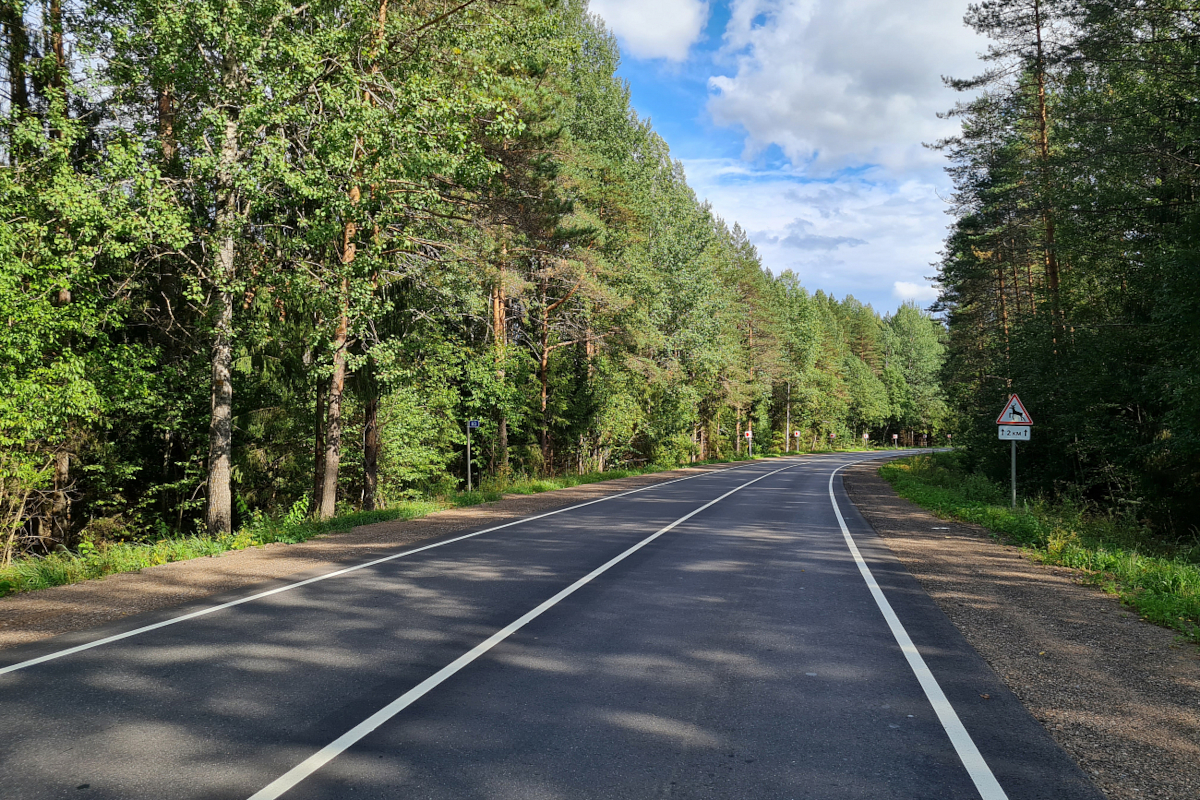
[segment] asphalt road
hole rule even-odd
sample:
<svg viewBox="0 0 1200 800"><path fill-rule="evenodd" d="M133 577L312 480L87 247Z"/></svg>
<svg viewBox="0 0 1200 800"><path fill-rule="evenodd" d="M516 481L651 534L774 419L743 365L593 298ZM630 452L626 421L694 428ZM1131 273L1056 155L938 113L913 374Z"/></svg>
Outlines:
<svg viewBox="0 0 1200 800"><path fill-rule="evenodd" d="M1098 800L1101 796L1017 701L859 516L830 473L862 455L768 460L655 486L435 546L253 599L174 622L195 607L121 621L119 625L4 652L0 665L0 798L235 798L412 798L544 800L563 798L950 798ZM73 653L64 649L131 633Z"/></svg>

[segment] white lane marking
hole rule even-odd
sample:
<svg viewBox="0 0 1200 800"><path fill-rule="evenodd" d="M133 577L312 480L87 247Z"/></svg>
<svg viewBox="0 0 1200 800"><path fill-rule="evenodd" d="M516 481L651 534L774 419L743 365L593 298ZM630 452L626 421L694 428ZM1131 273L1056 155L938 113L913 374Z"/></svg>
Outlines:
<svg viewBox="0 0 1200 800"><path fill-rule="evenodd" d="M573 583L489 637L355 726L253 795L247 800L275 800L366 736L531 621L609 569L679 525L735 493L768 477L800 465L792 464L756 478L731 490L662 528Z"/></svg>
<svg viewBox="0 0 1200 800"><path fill-rule="evenodd" d="M828 487L829 496L844 539L857 564L861 574L912 670L919 682L958 755L983 800L1007 800L1007 795L1001 787L930 670L887 600L852 538L841 512L833 488L834 477L846 464L831 471Z"/></svg>
<svg viewBox="0 0 1200 800"><path fill-rule="evenodd" d="M503 524L439 542L405 551L248 596L114 635L0 668L0 676L9 673L115 642L267 597L418 553L510 527L599 503L679 482L741 468L747 465L738 465L671 480L601 498Z"/></svg>

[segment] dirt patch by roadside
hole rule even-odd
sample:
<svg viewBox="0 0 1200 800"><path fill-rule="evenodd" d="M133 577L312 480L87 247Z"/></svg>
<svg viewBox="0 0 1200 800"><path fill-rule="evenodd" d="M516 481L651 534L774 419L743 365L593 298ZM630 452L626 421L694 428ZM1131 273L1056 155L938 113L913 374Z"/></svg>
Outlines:
<svg viewBox="0 0 1200 800"><path fill-rule="evenodd" d="M940 520L899 496L877 475L878 463L858 465L843 472L847 494L885 542L1016 695L1111 800L1142 798L1193 800L1200 797L1200 653L1194 645L1177 642L1174 633L1142 621L1112 597L1091 586L1080 585L1077 570L1040 565L1023 558L1018 548L1000 544L979 526Z"/></svg>
<svg viewBox="0 0 1200 800"><path fill-rule="evenodd" d="M505 495L501 501L445 511L415 520L377 523L291 545L275 544L168 564L76 584L15 595L0 600L0 649L97 626L134 614L168 608L288 576L365 561L416 543L515 519L694 474L727 468L734 465L723 464L682 469L562 489L533 495Z"/></svg>

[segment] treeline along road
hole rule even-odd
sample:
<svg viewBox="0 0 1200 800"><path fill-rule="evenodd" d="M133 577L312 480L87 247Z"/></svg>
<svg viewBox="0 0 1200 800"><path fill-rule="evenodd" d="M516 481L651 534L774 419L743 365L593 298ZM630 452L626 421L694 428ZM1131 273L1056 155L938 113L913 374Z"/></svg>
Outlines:
<svg viewBox="0 0 1200 800"><path fill-rule="evenodd" d="M821 449L863 436L919 442L947 424L938 379L945 329L913 305L884 317L856 300L806 292L795 274L766 272L747 233L694 196L665 142L631 109L615 39L579 0L557 3L220 0L119 4L89 0L68 4L6 0L0 7L7 50L0 66L0 267L0 533L3 558L197 533L228 535L262 515L327 518L453 491L465 482L467 423L473 419L473 469L486 489L501 490L515 478L727 457L746 452L748 429L756 452Z"/></svg>

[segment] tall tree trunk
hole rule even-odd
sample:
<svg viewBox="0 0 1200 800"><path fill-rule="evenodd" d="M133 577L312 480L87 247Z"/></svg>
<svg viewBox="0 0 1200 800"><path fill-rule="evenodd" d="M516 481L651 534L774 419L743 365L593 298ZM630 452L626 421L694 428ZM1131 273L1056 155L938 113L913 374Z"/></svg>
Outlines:
<svg viewBox="0 0 1200 800"><path fill-rule="evenodd" d="M358 226L353 218L344 223L341 262L344 268L341 287L342 305L334 345L334 367L329 389L321 499L319 515L321 519L328 519L335 515L340 464L342 427L341 408L346 380L350 298L350 267L356 259ZM364 486L363 503L366 510L374 510L376 502L377 470L379 444L377 422L378 398L372 395L365 408L364 425ZM370 76L379 73L377 61L379 50L385 38L388 0L381 0L371 50L368 56ZM352 207L356 207L361 199L362 167L356 172L356 183L349 188L348 198ZM354 140L354 156L356 160L367 157L360 132ZM369 107L376 105L370 87L363 89L362 103ZM380 230L376 225L373 236L378 240ZM378 275L372 279L373 289L377 287Z"/></svg>
<svg viewBox="0 0 1200 800"><path fill-rule="evenodd" d="M164 164L169 164L174 161L178 150L178 146L175 132L176 106L173 84L169 84L158 91L157 107L158 121L158 133Z"/></svg>
<svg viewBox="0 0 1200 800"><path fill-rule="evenodd" d="M55 455L54 481L54 488L50 510L49 531L52 540L64 543L69 539L71 528L71 503L69 491L71 482L70 475L70 453L66 450L62 450Z"/></svg>
<svg viewBox="0 0 1200 800"><path fill-rule="evenodd" d="M236 262L235 225L238 215L238 199L233 176L234 166L238 156L239 143L237 118L231 115L226 117L218 173L217 247L211 278L215 291L216 304L211 355L211 407L206 526L210 534L232 533L231 469L233 389L231 379L233 330L232 325L234 296L231 285L235 276Z"/></svg>
<svg viewBox="0 0 1200 800"><path fill-rule="evenodd" d="M24 0L0 0L0 24L8 43L8 51L5 61L9 82L9 99L13 118L19 118L28 114L30 110L30 101L26 76L27 68L27 60L30 50L28 35L23 18ZM17 164L21 156L15 141L10 140L8 158L11 165Z"/></svg>
<svg viewBox="0 0 1200 800"><path fill-rule="evenodd" d="M540 441L544 469L549 469L550 453L549 418L548 407L548 366L550 353L545 335L544 334L540 353L538 374L540 385L540 416L541 420L540 435Z"/></svg>
<svg viewBox="0 0 1200 800"><path fill-rule="evenodd" d="M376 504L378 468L378 459L380 448L380 440L378 426L378 400L377 396L371 396L366 403L364 413L363 456L364 479L363 510L372 511L376 509Z"/></svg>
<svg viewBox="0 0 1200 800"><path fill-rule="evenodd" d="M341 409L346 377L347 358L349 283L347 278L343 278L342 287L343 304L334 341L333 372L330 379L325 440L325 454L322 481L321 503L318 515L320 519L330 519L335 515L340 464L340 448L342 432Z"/></svg>
<svg viewBox="0 0 1200 800"><path fill-rule="evenodd" d="M67 67L64 44L64 30L61 0L49 0L47 9L50 51L54 59L54 68L46 84L48 98L52 104L62 103L62 121L56 120L52 123L49 132L52 139L60 139L62 135L62 123L68 115L68 109L65 89L67 72Z"/></svg>
<svg viewBox="0 0 1200 800"><path fill-rule="evenodd" d="M314 448L313 452L314 464L314 476L310 508L310 515L315 516L319 513L324 482L326 406L327 385L318 382L316 391L314 425Z"/></svg>
<svg viewBox="0 0 1200 800"><path fill-rule="evenodd" d="M217 312L211 355L211 400L210 443L208 463L208 498L206 518L206 529L215 534L232 532L231 468L233 387L231 382L233 294L219 289L216 294ZM232 262L233 243L231 238L221 244L218 256L220 262Z"/></svg>
<svg viewBox="0 0 1200 800"><path fill-rule="evenodd" d="M1004 270L1002 262L997 265L996 271L998 283L998 294L1005 348L1005 358L1007 366L1009 359L1009 339L1010 335L1009 316L1007 303Z"/></svg>
<svg viewBox="0 0 1200 800"><path fill-rule="evenodd" d="M491 296L493 338L497 380L502 388L506 378L505 364L507 343L506 302L504 283L504 266L502 262ZM510 469L509 461L507 419L506 411L502 406L499 411L497 438L497 446L499 450L499 468L501 474L506 480ZM506 249L502 248L502 258L506 257Z"/></svg>
<svg viewBox="0 0 1200 800"><path fill-rule="evenodd" d="M549 361L552 352L559 348L578 344L580 340L561 341L551 345L551 318L554 313L571 299L582 283L578 282L552 303L549 296L550 286L548 279L543 278L539 286L541 306L540 317L540 329L539 378L541 386L541 446L544 465L550 465L553 456L550 432L550 417L548 403L549 373Z"/></svg>
<svg viewBox="0 0 1200 800"><path fill-rule="evenodd" d="M350 267L356 259L358 230L356 220L345 221L341 246L341 262L344 268L341 286L341 310L334 342L333 370L328 397L325 450L319 518L328 519L335 516L341 451L342 419L341 409L346 379L350 299ZM369 59L371 63L369 71L373 76L379 71L376 62L379 48L384 38L388 1L382 0L377 17L377 27ZM357 183L349 188L348 198L352 207L357 206L361 199L362 186ZM355 136L354 153L356 159L364 155L362 134ZM363 101L368 107L374 104L370 90L364 90ZM356 177L361 181L361 170Z"/></svg>
<svg viewBox="0 0 1200 800"><path fill-rule="evenodd" d="M1018 259L1014 248L1009 248L1009 260L1012 266L1012 284L1014 292L1016 311L1018 318L1022 314L1021 291L1018 267ZM1030 296L1031 301L1030 308L1032 314L1032 296Z"/></svg>
<svg viewBox="0 0 1200 800"><path fill-rule="evenodd" d="M5 31L9 46L7 61L7 68L10 86L9 98L13 108L23 112L29 112L30 104L26 75L27 69L26 63L30 50L28 32L24 24L24 0L0 0L0 23Z"/></svg>
<svg viewBox="0 0 1200 800"><path fill-rule="evenodd" d="M1044 51L1043 32L1042 0L1034 0L1034 12L1036 44L1036 65L1035 72L1037 84L1039 155L1041 170L1040 200L1044 232L1044 263L1051 308L1055 326L1061 327L1062 311L1060 300L1060 276L1055 241L1055 225L1050 196L1050 157L1048 143L1048 114L1046 97L1045 76L1046 71ZM1057 345L1057 333L1053 338Z"/></svg>

